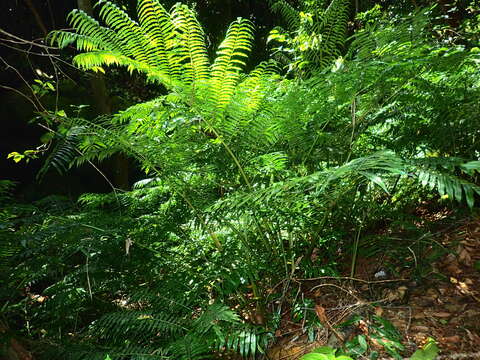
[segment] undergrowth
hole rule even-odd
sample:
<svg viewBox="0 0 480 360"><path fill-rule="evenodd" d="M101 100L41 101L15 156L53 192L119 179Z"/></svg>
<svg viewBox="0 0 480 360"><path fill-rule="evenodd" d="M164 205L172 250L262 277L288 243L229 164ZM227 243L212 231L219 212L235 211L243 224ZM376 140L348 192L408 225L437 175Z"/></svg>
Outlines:
<svg viewBox="0 0 480 360"><path fill-rule="evenodd" d="M358 258L384 258L381 265L396 276L406 269L418 282L429 273L429 263L442 252L420 225L415 209L430 203L473 212L480 196L478 139L479 49L459 44L435 33L438 11L435 6L392 18L378 7L357 15L358 29L347 39L349 8L346 1L305 1L305 12L282 1L270 2L273 8L284 16L289 29L273 31L270 39L287 45L276 53L287 52L287 71L272 60L245 71L254 35L252 22L240 18L230 25L213 61L208 56L206 37L194 11L179 3L168 11L156 0L138 0L138 22L109 0L98 3L99 21L78 10L68 17L73 30L52 32L48 40L61 47L72 45L81 52L73 60L80 69L106 72L109 66L125 67L129 72L139 72L166 92L164 96L91 121L72 114L59 118L55 112L42 118L55 134L42 174L53 167L62 172L77 165L104 160L120 152L136 163L145 175L130 191L83 195L75 202L53 196L28 205L10 203L8 182L0 182L1 219L0 248L2 318L20 335L34 340L39 359L203 359L234 353L249 358L263 358L287 312L314 339L316 330L329 326L299 282L318 277L355 278ZM406 355L397 331L378 316L369 322L371 336L393 357ZM367 352L366 339L359 336L341 346L355 359Z"/></svg>

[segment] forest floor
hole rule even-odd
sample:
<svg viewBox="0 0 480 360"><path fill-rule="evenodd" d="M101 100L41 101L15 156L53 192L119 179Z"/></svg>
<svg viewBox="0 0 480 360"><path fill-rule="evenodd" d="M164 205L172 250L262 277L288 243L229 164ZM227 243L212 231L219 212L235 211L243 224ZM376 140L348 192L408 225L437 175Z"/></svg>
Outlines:
<svg viewBox="0 0 480 360"><path fill-rule="evenodd" d="M480 217L449 221L450 211L421 214L420 227L424 220L434 224L439 219L436 230L433 234L432 241L445 250L443 254L431 263L420 284L413 280L411 270L400 271L399 277L383 280L371 280L382 259L374 258L358 258L355 280L347 277L336 280L326 278L310 279L302 283L306 296L315 301L315 312L323 326L317 333L313 343L309 338L304 324L291 321L291 315L287 310L282 319L282 326L276 333L276 342L268 354L270 359L279 360L297 359L317 347L327 345L340 348L347 341L361 335L367 341L369 349L377 352L380 359L392 358L379 343L375 326L376 316L387 319L398 331L405 349L399 353L410 355L417 349L422 347L430 338L435 339L440 349L440 358L480 359ZM355 316L362 319L346 329L336 326Z"/></svg>

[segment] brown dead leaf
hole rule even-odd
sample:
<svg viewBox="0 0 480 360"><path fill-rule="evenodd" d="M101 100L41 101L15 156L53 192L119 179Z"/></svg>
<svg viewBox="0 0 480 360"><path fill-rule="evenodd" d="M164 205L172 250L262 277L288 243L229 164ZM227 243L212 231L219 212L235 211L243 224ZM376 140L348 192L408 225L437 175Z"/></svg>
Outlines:
<svg viewBox="0 0 480 360"><path fill-rule="evenodd" d="M358 327L363 334L368 335L369 331L369 329L368 325L364 320L360 320L358 323Z"/></svg>
<svg viewBox="0 0 480 360"><path fill-rule="evenodd" d="M415 326L414 325L411 329L411 330L421 332L427 333L429 332L429 328L425 326L419 325Z"/></svg>
<svg viewBox="0 0 480 360"><path fill-rule="evenodd" d="M446 265L457 262L456 256L452 253L451 253L446 256L445 257L443 261L444 264Z"/></svg>
<svg viewBox="0 0 480 360"><path fill-rule="evenodd" d="M438 294L437 290L430 288L429 288L426 293L427 296L431 299L437 299L439 295Z"/></svg>
<svg viewBox="0 0 480 360"><path fill-rule="evenodd" d="M416 319L422 319L426 317L425 313L421 312L418 313L413 315L413 318Z"/></svg>
<svg viewBox="0 0 480 360"><path fill-rule="evenodd" d="M328 320L325 313L325 308L320 305L316 304L318 305L315 305L315 310L316 314L319 319L321 323L326 324L328 323Z"/></svg>
<svg viewBox="0 0 480 360"><path fill-rule="evenodd" d="M469 253L466 249L462 247L461 251L459 253L458 258L459 262L467 266L471 266L472 265L472 261L471 257Z"/></svg>
<svg viewBox="0 0 480 360"><path fill-rule="evenodd" d="M460 336L456 335L453 336L445 337L442 338L442 342L449 343L459 343L461 340Z"/></svg>
<svg viewBox="0 0 480 360"><path fill-rule="evenodd" d="M433 312L435 313L431 313L430 315L435 317L444 318L448 318L452 316L452 314L451 313L443 312Z"/></svg>
<svg viewBox="0 0 480 360"><path fill-rule="evenodd" d="M407 291L409 289L405 286L401 286L396 289L388 290L385 295L386 300L390 302L399 301L404 299Z"/></svg>
<svg viewBox="0 0 480 360"><path fill-rule="evenodd" d="M404 329L408 326L407 325L403 320L392 319L392 326L393 324L396 329Z"/></svg>
<svg viewBox="0 0 480 360"><path fill-rule="evenodd" d="M455 304L447 304L443 307L449 312L459 312L464 310L465 305Z"/></svg>
<svg viewBox="0 0 480 360"><path fill-rule="evenodd" d="M374 311L375 311L375 315L379 317L381 317L383 313L383 309L380 307L376 307Z"/></svg>
<svg viewBox="0 0 480 360"><path fill-rule="evenodd" d="M450 274L453 275L457 275L461 273L463 271L459 268L459 264L457 263L452 263L447 266L446 266L445 270Z"/></svg>

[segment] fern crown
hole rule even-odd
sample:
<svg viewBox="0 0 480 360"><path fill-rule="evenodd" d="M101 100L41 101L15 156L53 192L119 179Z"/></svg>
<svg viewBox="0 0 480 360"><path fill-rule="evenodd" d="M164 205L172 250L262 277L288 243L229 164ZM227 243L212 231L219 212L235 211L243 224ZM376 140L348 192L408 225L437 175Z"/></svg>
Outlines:
<svg viewBox="0 0 480 360"><path fill-rule="evenodd" d="M49 35L50 42L62 48L72 44L83 53L75 56L74 63L82 69L104 72L103 66L125 66L130 73L136 71L146 74L149 80L160 83L169 88L177 86L197 84L211 79L213 83L224 83L216 92L225 93L225 88L232 85L232 79L238 79L238 74L242 71L252 46L253 26L249 20L240 18L233 22L229 28L225 39L219 47L215 61L211 64L208 57L204 31L197 20L194 12L185 5L178 3L168 12L157 0L138 0L137 8L138 22L132 19L121 9L110 1L101 0L96 5L101 23L81 10L73 10L67 18L75 32L55 31Z"/></svg>

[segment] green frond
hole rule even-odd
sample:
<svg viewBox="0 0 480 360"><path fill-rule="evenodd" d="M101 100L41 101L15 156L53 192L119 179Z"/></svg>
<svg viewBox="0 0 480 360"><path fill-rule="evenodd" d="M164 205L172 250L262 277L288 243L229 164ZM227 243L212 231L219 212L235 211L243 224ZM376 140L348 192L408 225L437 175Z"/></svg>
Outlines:
<svg viewBox="0 0 480 360"><path fill-rule="evenodd" d="M232 136L240 131L250 133L249 128L253 125L250 123L256 121L259 111L265 111L268 106L266 102L266 97L269 91L273 89L274 84L276 84L277 68L275 62L264 62L259 65L243 79L239 83L236 88L230 103L226 110L227 117L221 122L222 134Z"/></svg>
<svg viewBox="0 0 480 360"><path fill-rule="evenodd" d="M174 23L171 16L159 2L158 0L139 0L137 10L140 23L142 28L149 40L153 52L152 56L158 56L157 66L175 79L180 79L182 73L180 56L176 51L179 47L175 38Z"/></svg>
<svg viewBox="0 0 480 360"><path fill-rule="evenodd" d="M212 345L207 341L201 339L193 334L191 334L184 337L180 338L169 346L169 351L175 359L182 360L201 360L211 358Z"/></svg>
<svg viewBox="0 0 480 360"><path fill-rule="evenodd" d="M77 49L83 51L92 51L100 49L102 46L101 40L87 36L69 32L65 31L54 31L49 34L47 41L48 40L50 44L58 46L60 48L64 48L70 45L74 44Z"/></svg>
<svg viewBox="0 0 480 360"><path fill-rule="evenodd" d="M259 354L265 354L269 344L273 337L272 333L267 332L263 328L247 324L243 324L235 328L231 329L225 337L221 339L217 343L218 348L224 351L233 351L240 354L244 358L256 359Z"/></svg>
<svg viewBox="0 0 480 360"><path fill-rule="evenodd" d="M318 47L314 45L311 52L307 52L306 59L320 65L321 69L328 66L336 59L340 56L345 43L346 37L347 24L349 19L350 1L346 0L332 0L326 9L321 15L319 21L313 24L313 29L314 33L319 34L319 40Z"/></svg>
<svg viewBox="0 0 480 360"><path fill-rule="evenodd" d="M240 319L238 315L233 311L229 308L222 304L219 303L210 305L194 323L193 326L194 331L199 334L203 334L206 333L216 326L218 326L220 322L237 323Z"/></svg>
<svg viewBox="0 0 480 360"><path fill-rule="evenodd" d="M157 314L146 311L129 310L111 313L105 315L93 323L89 331L96 336L103 339L122 339L126 337L139 344L146 343L152 338L156 336L168 337L172 334L182 334L187 330L182 324L183 320L171 315L161 314Z"/></svg>
<svg viewBox="0 0 480 360"><path fill-rule="evenodd" d="M81 10L74 10L68 15L67 20L77 34L86 36L99 42L99 47L104 50L121 51L125 52L127 50L122 45L115 32L112 30L102 26L94 19Z"/></svg>
<svg viewBox="0 0 480 360"><path fill-rule="evenodd" d="M473 161L464 163L458 159L442 159L431 158L420 161L412 161L413 169L419 182L424 186L432 190L436 189L441 197L447 197L448 199L455 200L460 203L466 201L469 208L473 208L475 201L475 194L480 197L480 187L474 183L455 175L454 172L458 169L466 175L473 176L480 173L480 161Z"/></svg>
<svg viewBox="0 0 480 360"><path fill-rule="evenodd" d="M52 167L56 169L61 174L65 173L71 166L75 159L79 156L78 145L84 135L86 129L85 126L73 126L67 130L65 134L58 133L55 135L59 138L50 154L48 156L38 173L37 177L42 178L48 170Z"/></svg>
<svg viewBox="0 0 480 360"><path fill-rule="evenodd" d="M283 206L294 203L301 198L305 198L306 194L317 201L324 203L335 201L337 196L344 196L345 191L352 191L362 184L371 184L385 189L384 182L382 176L400 175L405 174L405 163L391 151L382 151L368 156L355 159L343 165L316 172L309 175L290 179L286 181L275 183L264 189L248 194L241 194L217 203L212 208L212 212L223 208L234 213L241 213L246 208L254 208L260 205L273 209L275 203L281 199ZM342 182L343 191L339 194L333 191L336 184Z"/></svg>
<svg viewBox="0 0 480 360"><path fill-rule="evenodd" d="M183 67L182 79L187 83L193 83L206 80L209 76L209 67L210 65L207 52L204 32L193 11L185 5L179 3L174 6L171 16L173 24L178 34L178 41L183 45L178 48L178 54Z"/></svg>
<svg viewBox="0 0 480 360"><path fill-rule="evenodd" d="M429 14L432 8L426 8L424 9L419 9L413 16L403 19L402 23L391 26L368 25L363 29L354 34L351 39L352 39L347 56L351 58L366 60L381 57L393 56L400 57L411 54L413 47L417 51L422 49L420 45L425 41L426 36L429 32L427 28L430 22Z"/></svg>
<svg viewBox="0 0 480 360"><path fill-rule="evenodd" d="M163 84L168 88L173 87L179 83L177 82L165 72L154 67L151 67L147 64L143 62L134 60L127 56L126 56L119 52L102 50L97 50L84 53L75 56L73 60L74 64L85 70L92 70L96 71L103 66L117 66L126 67L129 73L138 72L146 74L149 81L156 82Z"/></svg>
<svg viewBox="0 0 480 360"><path fill-rule="evenodd" d="M277 73L277 68L275 63L271 62L262 62L242 81L239 84L237 88L238 97L242 102L242 112L247 117L259 110L264 99L267 94L267 90L271 87L272 83L275 79L274 77Z"/></svg>
<svg viewBox="0 0 480 360"><path fill-rule="evenodd" d="M240 77L240 73L243 69L245 65L245 61L251 51L253 38L253 24L248 20L239 18L230 25L225 39L221 44L217 52L217 56L211 70L211 93L212 91L211 101L215 113L219 113L227 107L235 91L236 86Z"/></svg>
<svg viewBox="0 0 480 360"><path fill-rule="evenodd" d="M277 0L275 1L269 1L271 10L275 13L279 14L283 19L286 24L287 24L288 30L295 30L299 27L300 23L300 16L299 11L295 9L292 5L285 0Z"/></svg>
<svg viewBox="0 0 480 360"><path fill-rule="evenodd" d="M294 57L291 61L295 67L303 73L308 74L315 70L323 69L331 65L337 58L341 56L346 39L347 24L349 20L350 10L350 0L332 0L328 2L318 0L302 3L300 7L301 11L295 9L285 0L280 0L275 2L270 2L272 10L281 14L286 21L289 27L290 36L283 36L286 44L290 45ZM278 32L275 37L278 37Z"/></svg>

